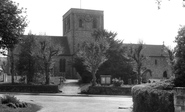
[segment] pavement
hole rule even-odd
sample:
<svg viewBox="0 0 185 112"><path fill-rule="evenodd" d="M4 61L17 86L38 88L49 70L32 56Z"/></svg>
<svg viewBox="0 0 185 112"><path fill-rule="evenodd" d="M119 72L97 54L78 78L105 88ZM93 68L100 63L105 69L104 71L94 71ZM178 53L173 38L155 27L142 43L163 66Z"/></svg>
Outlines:
<svg viewBox="0 0 185 112"><path fill-rule="evenodd" d="M39 94L27 93L10 93L8 94L12 94L22 101L39 105L43 108L37 112L132 112L132 98L131 96L111 95L95 95L77 94L81 91L80 90L79 86L76 80L68 80L61 86L60 90L62 90L62 93L43 93ZM0 97L1 96L4 94L0 93Z"/></svg>

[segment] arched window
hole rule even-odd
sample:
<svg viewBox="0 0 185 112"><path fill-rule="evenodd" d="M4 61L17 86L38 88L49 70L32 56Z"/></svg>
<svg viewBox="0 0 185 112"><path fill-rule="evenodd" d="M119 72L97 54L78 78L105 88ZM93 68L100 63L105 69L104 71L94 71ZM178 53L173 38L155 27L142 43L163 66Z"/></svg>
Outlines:
<svg viewBox="0 0 185 112"><path fill-rule="evenodd" d="M167 76L167 71L164 71L163 73L163 77L166 78L167 78L168 74Z"/></svg>
<svg viewBox="0 0 185 112"><path fill-rule="evenodd" d="M66 62L66 60L64 59L60 59L60 67L59 65L60 69L60 72L65 72Z"/></svg>
<svg viewBox="0 0 185 112"><path fill-rule="evenodd" d="M97 21L95 17L93 20L93 28L97 28Z"/></svg>
<svg viewBox="0 0 185 112"><path fill-rule="evenodd" d="M82 28L83 28L83 23L82 19L79 19L79 27Z"/></svg>

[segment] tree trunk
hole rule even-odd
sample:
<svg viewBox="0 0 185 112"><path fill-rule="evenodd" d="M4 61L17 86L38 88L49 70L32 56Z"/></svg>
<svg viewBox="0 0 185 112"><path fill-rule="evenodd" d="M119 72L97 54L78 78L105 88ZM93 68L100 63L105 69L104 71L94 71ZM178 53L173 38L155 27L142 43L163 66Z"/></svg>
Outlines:
<svg viewBox="0 0 185 112"><path fill-rule="evenodd" d="M48 84L46 85L50 84L50 82L49 69L48 64L45 64L45 70L46 80L45 84Z"/></svg>
<svg viewBox="0 0 185 112"><path fill-rule="evenodd" d="M138 80L138 84L141 84L141 70L139 66L138 69L137 73L138 71L138 78L137 76Z"/></svg>
<svg viewBox="0 0 185 112"><path fill-rule="evenodd" d="M14 61L13 48L11 48L10 51L10 57L11 65L11 69L10 73L11 71L12 81L11 79L13 85L14 83Z"/></svg>
<svg viewBox="0 0 185 112"><path fill-rule="evenodd" d="M92 82L92 86L96 86L97 82L96 84L96 75L95 74L97 73L93 72L92 73L93 78Z"/></svg>

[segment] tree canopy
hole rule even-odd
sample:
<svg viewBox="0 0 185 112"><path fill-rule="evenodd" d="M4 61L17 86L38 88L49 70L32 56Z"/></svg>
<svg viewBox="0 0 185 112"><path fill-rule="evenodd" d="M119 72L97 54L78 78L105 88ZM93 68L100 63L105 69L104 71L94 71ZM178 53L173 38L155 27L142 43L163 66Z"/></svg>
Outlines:
<svg viewBox="0 0 185 112"><path fill-rule="evenodd" d="M22 16L24 15L22 14L27 12L22 8L19 8L18 5L20 4L17 4L14 2L10 0L1 0L0 5L0 48L13 48L15 44L17 44L19 40L20 35L23 34L24 30L24 29L27 25L27 21L26 16Z"/></svg>

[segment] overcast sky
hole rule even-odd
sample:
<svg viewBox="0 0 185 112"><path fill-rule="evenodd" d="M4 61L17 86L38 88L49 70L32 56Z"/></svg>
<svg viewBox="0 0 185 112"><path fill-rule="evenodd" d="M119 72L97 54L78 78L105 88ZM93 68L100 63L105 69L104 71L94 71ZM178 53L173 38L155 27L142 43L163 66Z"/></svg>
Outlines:
<svg viewBox="0 0 185 112"><path fill-rule="evenodd" d="M154 0L81 0L81 8L87 9L102 10L104 11L104 28L110 31L116 32L118 33L117 38L124 41L126 43L137 43L139 39L143 40L145 44L153 44L162 45L164 40L165 45L174 47L174 42L176 34L181 25L185 25L185 8L182 7L182 0L164 0L159 11L157 5ZM27 8L27 12L29 23L28 27L26 28L25 35L31 30L33 34L42 34L46 33L46 35L50 35L61 36L63 35L62 24L63 26L62 19L62 15L66 12L71 8L80 8L80 0L12 0L20 4L21 7Z"/></svg>

